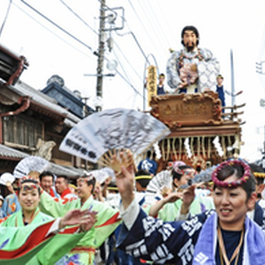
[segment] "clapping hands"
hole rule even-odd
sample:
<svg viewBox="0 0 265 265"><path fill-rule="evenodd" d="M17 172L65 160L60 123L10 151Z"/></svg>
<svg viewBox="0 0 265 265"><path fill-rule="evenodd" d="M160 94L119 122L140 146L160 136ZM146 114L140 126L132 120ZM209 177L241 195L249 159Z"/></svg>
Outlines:
<svg viewBox="0 0 265 265"><path fill-rule="evenodd" d="M79 209L73 209L75 210L71 210L68 212L61 218L59 226L60 229L64 228L67 226L80 225L81 230L83 231L87 231L92 228L96 221L96 216L97 212L91 211L88 209L82 211Z"/></svg>

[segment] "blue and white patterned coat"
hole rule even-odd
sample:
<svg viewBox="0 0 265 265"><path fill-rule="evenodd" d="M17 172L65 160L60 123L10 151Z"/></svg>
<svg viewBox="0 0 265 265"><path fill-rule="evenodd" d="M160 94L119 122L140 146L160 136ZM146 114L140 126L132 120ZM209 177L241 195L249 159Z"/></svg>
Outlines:
<svg viewBox="0 0 265 265"><path fill-rule="evenodd" d="M173 90L177 89L181 82L179 69L186 63L192 64L196 64L199 77L197 81L197 86L198 92L203 92L207 88L215 90L216 82L216 77L219 73L219 63L210 50L206 49L197 48L190 52L185 49L178 51L173 52L167 62L166 70L167 72L167 80L169 87Z"/></svg>
<svg viewBox="0 0 265 265"><path fill-rule="evenodd" d="M196 245L204 224L210 216L216 215L214 210L207 211L199 215L196 215L189 220L185 221L171 222L163 222L163 221L146 215L139 207L135 200L123 213L121 209L124 222L121 228L118 241L117 242L118 247L124 250L128 253L136 257L154 261L158 264L175 264L180 265L203 264L216 264L214 263L200 263L193 261L195 246L199 255L197 261L202 257L201 250L198 250ZM259 265L264 264L265 259L265 255L264 251L265 247L264 232L259 228L264 226L264 213L260 206L256 204L254 220L261 227L259 227L252 221L248 218L246 218L246 229L245 236L249 235L248 226L255 230L254 231L255 236L259 241L257 246L254 244L258 242L251 242L252 247L250 249L255 250L255 253L250 253L249 249L245 247L246 250L244 256L248 257L243 264L251 264L246 262L251 257L257 262L252 264ZM211 256L206 256L209 252L204 253L203 261L214 259L214 253L211 251L215 243L213 241L210 247L209 246ZM259 261L259 257L264 257L263 261ZM248 241L247 238L245 241L247 246ZM212 228L206 229L207 232ZM254 238L252 235L248 238Z"/></svg>

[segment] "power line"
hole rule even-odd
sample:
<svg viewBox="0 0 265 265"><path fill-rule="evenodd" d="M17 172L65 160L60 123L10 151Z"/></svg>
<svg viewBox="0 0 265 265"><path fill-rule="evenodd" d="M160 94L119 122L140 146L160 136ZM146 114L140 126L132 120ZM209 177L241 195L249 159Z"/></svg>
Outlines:
<svg viewBox="0 0 265 265"><path fill-rule="evenodd" d="M133 37L136 43L139 48L145 59L146 60L148 61L148 59L141 46L138 40L135 35L132 31L129 31L129 32L122 34L116 32L118 35L122 37L123 36L131 34Z"/></svg>
<svg viewBox="0 0 265 265"><path fill-rule="evenodd" d="M87 26L95 33L98 35L98 33L93 29L71 8L62 0L60 0L61 3L67 7L70 11L71 12L76 16ZM135 92L141 96L142 96L134 87L131 83L131 82L127 80L129 79L128 75L126 81L124 76L122 76L117 70L117 72L130 86ZM127 76L127 73L124 69L120 60L118 58L116 53L115 56L119 62L120 65L123 70L123 71ZM126 57L122 52L122 51L116 42L115 43L116 45L123 56L127 61L129 65L131 65L128 61ZM135 39L137 43L140 48L141 52L145 55L138 41L134 35L135 34L131 33ZM137 74L140 79L142 79L141 78L138 73L137 73L133 67L132 66L133 71ZM107 9L112 10L111 8L106 5ZM99 2L101 2L100 0Z"/></svg>
<svg viewBox="0 0 265 265"><path fill-rule="evenodd" d="M83 19L69 6L62 0L59 1L72 13L81 21L91 30L97 35L98 35L98 32L97 32Z"/></svg>
<svg viewBox="0 0 265 265"><path fill-rule="evenodd" d="M174 33L174 30L172 30L172 23L169 23L168 20L168 16L166 16L163 9L160 4L160 1L157 1L158 5L159 5L160 11L163 17L163 21L165 21L167 25L167 27L172 34ZM177 40L175 37L175 41L177 44ZM169 43L170 45L170 42ZM171 48L171 45L170 46Z"/></svg>
<svg viewBox="0 0 265 265"><path fill-rule="evenodd" d="M119 64L123 71L126 76L126 78L120 71L116 70L117 75L121 77L124 82L125 80L126 84L127 84L132 88L135 93L134 94L134 98L137 94L138 95L143 98L144 98L137 90L129 80L129 78L126 71L125 70L122 64L117 57L116 54L114 54L116 59L121 63ZM107 60L109 59L105 57L106 61ZM111 91L110 89L109 92ZM131 99L131 96L130 97Z"/></svg>
<svg viewBox="0 0 265 265"><path fill-rule="evenodd" d="M70 10L70 12L74 14L77 17L96 34L98 35L98 33L93 29L71 8L62 0L60 0L61 3ZM135 92L141 96L142 96L131 83L127 79L129 79L128 75L127 78L126 80L125 78L118 70L117 73L121 78L122 76L122 79L126 81ZM125 72L121 62L118 58L116 54L115 55L116 57L120 64L120 65L126 75L126 70ZM117 44L116 42L116 45L122 54L123 54L124 58L126 58ZM109 10L113 10L110 8L106 6L108 5L105 5ZM135 71L133 67L132 69Z"/></svg>
<svg viewBox="0 0 265 265"><path fill-rule="evenodd" d="M22 2L39 15L56 27L62 31L66 34L80 43L87 48L92 51L92 48L83 42L67 31L50 19L43 14L32 6L23 0L21 0ZM130 82L118 71L117 72L117 73L137 94L143 98L144 98ZM132 32L127 34L132 34L145 57L146 59L146 57L138 42L138 41ZM73 10L74 14L78 16L75 12ZM65 4L64 2L60 0L63 4ZM82 19L80 16L79 18L82 20ZM93 32L97 34L99 33Z"/></svg>
<svg viewBox="0 0 265 265"><path fill-rule="evenodd" d="M129 83L132 88L133 88L135 92L141 96L143 98L145 97L135 88L134 87L130 81L128 81L130 79L128 75L127 76L128 71L126 71L121 61L118 57L117 52L116 54L115 49L113 52L115 56L115 57L119 63L120 67L121 67L124 74L126 75L127 79L127 83ZM124 54L121 52L123 56L128 63L129 66L133 69L135 73L139 78L141 81L141 78L139 74L135 70L129 62Z"/></svg>
<svg viewBox="0 0 265 265"><path fill-rule="evenodd" d="M146 35L153 44L156 45L156 42L153 42L153 40L149 33L150 32L146 29L145 24L142 20L138 13L135 9L131 1L129 0L128 0L131 7L133 11L137 17L138 19L141 23L141 25L144 30L146 34ZM137 41L139 43L135 36L133 36ZM127 23L128 26L128 21L126 21ZM158 48L157 50L159 50ZM160 42L160 39L159 40ZM139 45L140 47L140 44ZM146 56L145 57L146 59Z"/></svg>
<svg viewBox="0 0 265 265"><path fill-rule="evenodd" d="M117 53L114 51L113 53L116 59L118 60L120 68L121 68L124 74L127 78L128 82L130 82L131 85L132 82L130 80L130 79L128 75L126 70L125 72L125 69L121 61L118 57Z"/></svg>
<svg viewBox="0 0 265 265"><path fill-rule="evenodd" d="M147 13L146 10L150 11L149 10L149 8L145 9L142 5L145 1L139 1L139 3L141 7L141 8L144 12L145 13L145 17L148 21L152 28L154 28L154 23L152 23L150 19L150 15L148 11ZM164 45L162 41L161 42L161 38L157 37L156 40L157 38L159 45L160 43L160 47L163 47L164 50ZM151 40L154 44L153 38L151 38ZM145 28L144 26L145 30L145 31L149 31ZM156 30L153 31L157 34ZM142 21L141 23L144 25L144 24ZM152 8L151 9L152 11ZM138 16L139 18L139 15Z"/></svg>
<svg viewBox="0 0 265 265"><path fill-rule="evenodd" d="M69 46L73 48L87 57L93 60L95 58L93 58L86 53L85 53L68 42L52 31L40 22L33 17L28 13L20 7L14 3L12 4L15 5L18 9L29 17L44 28L49 32L65 43L69 45Z"/></svg>
<svg viewBox="0 0 265 265"><path fill-rule="evenodd" d="M134 72L139 78L141 81L141 76L139 74L132 65L129 61L127 57L126 55L125 57L125 55L120 47L116 41L115 40L115 45L118 49L121 54L128 64L130 67L131 65L131 67Z"/></svg>
<svg viewBox="0 0 265 265"><path fill-rule="evenodd" d="M10 0L6 13L5 17L0 30L0 38L2 33L2 32L4 28L6 22L9 14L12 2L12 0Z"/></svg>
<svg viewBox="0 0 265 265"><path fill-rule="evenodd" d="M117 74L128 84L129 84L132 89L140 96L143 98L144 98L142 94L141 95L139 91L137 91L137 89L122 75L117 69Z"/></svg>
<svg viewBox="0 0 265 265"><path fill-rule="evenodd" d="M67 31L63 28L47 17L32 6L28 4L28 3L23 0L21 0L23 4L24 3L26 5L35 12L46 20L59 29L72 38L90 50L94 53L93 49L85 43Z"/></svg>
<svg viewBox="0 0 265 265"><path fill-rule="evenodd" d="M163 47L166 46L166 44L164 42L165 39L168 44L167 45L170 45L170 42L166 35L161 27L161 23L157 23L160 22L161 19L160 16L158 21L156 14L155 16L154 10L151 5L149 1L143 1L144 4L145 2L148 6L148 10L149 10L151 11L147 14L150 14L150 18L152 19L151 24L153 26L155 24L158 26L154 27L159 30L160 34L163 35ZM158 39L160 40L161 38L158 32ZM154 18L151 18L151 14L152 16ZM156 3L158 2L160 1L156 1ZM152 22L153 20L154 22L153 24ZM157 33L156 30L155 33Z"/></svg>

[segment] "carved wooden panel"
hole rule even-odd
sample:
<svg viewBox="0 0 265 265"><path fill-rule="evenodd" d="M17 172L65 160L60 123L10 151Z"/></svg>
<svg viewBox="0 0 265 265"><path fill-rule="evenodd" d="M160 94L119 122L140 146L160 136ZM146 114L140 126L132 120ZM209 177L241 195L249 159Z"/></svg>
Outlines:
<svg viewBox="0 0 265 265"><path fill-rule="evenodd" d="M165 124L172 130L173 130L179 127L187 126L210 125L218 125L222 123L221 112L221 103L217 93L212 91L208 91L203 93L190 94L170 95L165 95L153 97L150 103L151 107L152 107L151 114L157 118Z"/></svg>

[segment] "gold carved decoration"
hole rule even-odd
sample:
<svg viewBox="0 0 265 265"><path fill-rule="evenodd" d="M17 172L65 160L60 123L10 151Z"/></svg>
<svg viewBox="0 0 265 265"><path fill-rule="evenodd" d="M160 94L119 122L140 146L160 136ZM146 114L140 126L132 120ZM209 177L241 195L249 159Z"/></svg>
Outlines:
<svg viewBox="0 0 265 265"><path fill-rule="evenodd" d="M198 125L218 125L222 123L221 112L221 105L219 97L218 99L218 94L212 91L206 91L202 93L189 94L169 95L164 95L152 97L150 104L152 108L151 113L153 116L157 118L165 124L172 130L176 129L183 126Z"/></svg>
<svg viewBox="0 0 265 265"><path fill-rule="evenodd" d="M155 66L151 65L147 68L148 70L147 84L148 94L148 99L149 105L150 107L150 103L152 96L156 96L157 94L157 70Z"/></svg>

